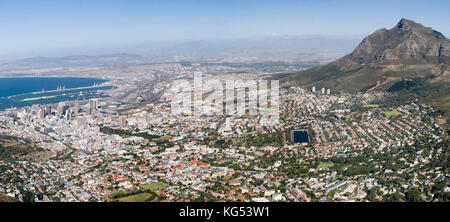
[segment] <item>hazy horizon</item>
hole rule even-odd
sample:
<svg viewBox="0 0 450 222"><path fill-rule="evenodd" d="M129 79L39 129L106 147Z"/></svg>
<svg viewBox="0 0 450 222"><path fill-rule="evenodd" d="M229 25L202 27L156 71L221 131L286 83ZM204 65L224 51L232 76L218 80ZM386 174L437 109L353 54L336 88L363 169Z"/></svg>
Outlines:
<svg viewBox="0 0 450 222"><path fill-rule="evenodd" d="M78 0L64 1L37 1L18 0L18 1L0 1L0 24L5 31L0 37L0 61L39 56L64 56L80 54L133 53L132 48L138 48L143 45L175 45L179 43L195 41L217 41L259 40L266 38L295 38L303 36L321 36L327 38L345 39L356 42L380 28L391 28L402 18L408 18L441 32L448 37L450 32L449 15L450 1L435 1L385 0L374 2L364 2L351 0L337 1L332 0L316 1L305 0L301 1L233 1L235 0L221 2L197 0L177 1L91 1Z"/></svg>
<svg viewBox="0 0 450 222"><path fill-rule="evenodd" d="M284 36L267 36L222 40L208 40L206 39L192 40L152 41L132 43L128 44L105 44L89 45L70 47L63 47L54 49L36 50L20 52L8 54L0 54L0 62L6 62L35 57L61 57L82 55L93 56L122 53L143 55L148 54L155 54L162 51L173 53L177 48L179 52L196 51L194 52L205 51L213 51L222 50L228 53L230 49L226 46L231 46L232 50L236 51L237 49L246 50L260 50L282 51L303 50L308 51L312 50L325 51L339 51L348 52L354 49L364 37L354 37L307 35L286 35ZM199 46L199 49L194 50L192 49Z"/></svg>

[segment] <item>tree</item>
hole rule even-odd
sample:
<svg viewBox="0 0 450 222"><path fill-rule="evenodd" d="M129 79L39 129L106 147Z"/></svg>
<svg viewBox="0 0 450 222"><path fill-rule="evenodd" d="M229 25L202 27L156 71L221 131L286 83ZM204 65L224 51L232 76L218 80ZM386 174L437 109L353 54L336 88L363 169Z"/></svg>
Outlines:
<svg viewBox="0 0 450 222"><path fill-rule="evenodd" d="M376 187L372 187L369 191L368 189L367 199L372 202L378 201L376 197L377 197L377 189Z"/></svg>
<svg viewBox="0 0 450 222"><path fill-rule="evenodd" d="M410 190L406 193L406 200L412 202L417 202L421 201L421 193L415 188L414 188Z"/></svg>
<svg viewBox="0 0 450 222"><path fill-rule="evenodd" d="M23 194L23 202L34 202L35 194L32 192L28 191L24 191Z"/></svg>

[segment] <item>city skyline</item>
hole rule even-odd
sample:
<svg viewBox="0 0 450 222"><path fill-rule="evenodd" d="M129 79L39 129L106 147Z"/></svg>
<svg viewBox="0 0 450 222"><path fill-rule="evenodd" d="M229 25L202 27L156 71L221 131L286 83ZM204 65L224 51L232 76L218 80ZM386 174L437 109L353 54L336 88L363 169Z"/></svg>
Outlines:
<svg viewBox="0 0 450 222"><path fill-rule="evenodd" d="M0 202L147 202L155 206L144 210L149 215L204 218L270 216L274 218L287 214L271 206L269 202L298 202L294 207L280 207L296 215L301 214L302 202L408 202L450 202L449 154L450 150L450 51L448 2L403 0L370 2L344 1L231 1L223 2L196 0L162 2L150 1L41 1L0 1L0 25L7 31L0 35ZM182 203L166 214L160 211L158 202ZM199 208L190 202L220 202L225 206ZM262 206L245 206L247 202L259 202Z"/></svg>

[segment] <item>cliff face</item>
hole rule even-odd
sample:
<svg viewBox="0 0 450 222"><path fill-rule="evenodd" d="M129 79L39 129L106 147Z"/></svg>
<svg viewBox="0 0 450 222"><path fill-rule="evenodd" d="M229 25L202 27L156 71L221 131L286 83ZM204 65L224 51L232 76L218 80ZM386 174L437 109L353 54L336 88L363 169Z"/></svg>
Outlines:
<svg viewBox="0 0 450 222"><path fill-rule="evenodd" d="M406 19L401 19L396 26L389 30L382 28L364 39L356 49L350 54L336 61L340 68L345 69L352 68L352 66L365 65L390 65L413 64L432 64L439 65L441 64L448 65L450 54L450 41L440 33L430 28Z"/></svg>
<svg viewBox="0 0 450 222"><path fill-rule="evenodd" d="M450 110L450 71L449 67L450 59L450 40L439 32L407 19L401 19L392 29L380 29L363 39L353 52L331 63L300 72L288 74L281 79L290 84L294 83L308 87L312 86L330 88L334 91L348 92L377 90L384 91L397 91L420 94L423 100L446 110ZM403 85L409 85L407 89L398 86ZM409 84L403 84L406 80Z"/></svg>

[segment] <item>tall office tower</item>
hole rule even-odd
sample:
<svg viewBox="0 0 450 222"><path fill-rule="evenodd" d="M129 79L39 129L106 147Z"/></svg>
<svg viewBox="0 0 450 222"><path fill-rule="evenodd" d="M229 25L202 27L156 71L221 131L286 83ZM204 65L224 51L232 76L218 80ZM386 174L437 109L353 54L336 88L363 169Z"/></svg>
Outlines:
<svg viewBox="0 0 450 222"><path fill-rule="evenodd" d="M50 115L51 113L51 106L49 105L46 106L46 111L47 115Z"/></svg>
<svg viewBox="0 0 450 222"><path fill-rule="evenodd" d="M322 94L325 94L325 88L322 88L321 91Z"/></svg>
<svg viewBox="0 0 450 222"><path fill-rule="evenodd" d="M90 107L94 109L92 110L97 110L99 105L99 101L96 99L91 99L93 100L89 100Z"/></svg>
<svg viewBox="0 0 450 222"><path fill-rule="evenodd" d="M316 89L314 85L312 88L312 92L315 93L316 91Z"/></svg>
<svg viewBox="0 0 450 222"><path fill-rule="evenodd" d="M33 112L38 114L41 107L39 107L41 106L37 104L33 104L31 108Z"/></svg>
<svg viewBox="0 0 450 222"><path fill-rule="evenodd" d="M330 89L327 89L327 93L329 96L330 92Z"/></svg>
<svg viewBox="0 0 450 222"><path fill-rule="evenodd" d="M199 115L201 115L203 111L202 108L203 100L202 98L203 82L202 83L203 73L201 72L195 71L194 74L194 84L193 88L194 92L194 103L193 101L194 109L194 114Z"/></svg>
<svg viewBox="0 0 450 222"><path fill-rule="evenodd" d="M76 100L74 106L74 113L77 114L78 114L80 108L78 100Z"/></svg>
<svg viewBox="0 0 450 222"><path fill-rule="evenodd" d="M70 120L71 114L71 110L69 109L68 108L65 112L64 118L67 120Z"/></svg>
<svg viewBox="0 0 450 222"><path fill-rule="evenodd" d="M86 126L86 118L84 117L79 117L77 120L77 129L84 129Z"/></svg>
<svg viewBox="0 0 450 222"><path fill-rule="evenodd" d="M231 129L231 119L230 118L226 118L226 121L225 126L227 129Z"/></svg>
<svg viewBox="0 0 450 222"><path fill-rule="evenodd" d="M125 116L120 116L119 121L120 127L126 127L126 120Z"/></svg>
<svg viewBox="0 0 450 222"><path fill-rule="evenodd" d="M45 109L43 108L42 107L39 111L39 118L43 119L45 116Z"/></svg>
<svg viewBox="0 0 450 222"><path fill-rule="evenodd" d="M63 114L65 107L65 102L60 102L58 103L57 112L57 116L61 116Z"/></svg>

